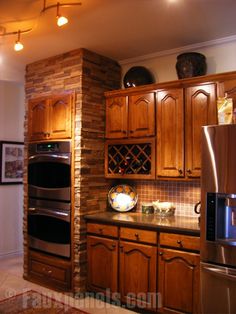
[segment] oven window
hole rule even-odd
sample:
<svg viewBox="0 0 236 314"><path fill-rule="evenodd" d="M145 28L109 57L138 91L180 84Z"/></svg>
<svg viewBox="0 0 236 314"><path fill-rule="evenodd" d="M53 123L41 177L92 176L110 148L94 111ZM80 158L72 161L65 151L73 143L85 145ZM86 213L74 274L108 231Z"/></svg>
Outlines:
<svg viewBox="0 0 236 314"><path fill-rule="evenodd" d="M31 214L33 215L28 215L28 234L35 238L48 242L60 244L70 244L70 223L66 221L52 217L46 216L47 215L43 215Z"/></svg>
<svg viewBox="0 0 236 314"><path fill-rule="evenodd" d="M52 162L39 162L35 163L29 164L28 171L28 184L43 188L61 188L70 187L71 178L70 171L70 165L64 163Z"/></svg>

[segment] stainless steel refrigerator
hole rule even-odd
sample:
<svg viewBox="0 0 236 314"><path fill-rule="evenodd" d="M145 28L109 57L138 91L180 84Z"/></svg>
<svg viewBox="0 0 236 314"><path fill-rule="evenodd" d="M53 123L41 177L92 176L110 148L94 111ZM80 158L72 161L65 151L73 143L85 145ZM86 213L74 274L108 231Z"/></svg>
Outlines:
<svg viewBox="0 0 236 314"><path fill-rule="evenodd" d="M236 125L218 125L216 126L207 126L202 128L202 168L201 191L201 272L201 308L203 314L236 314Z"/></svg>

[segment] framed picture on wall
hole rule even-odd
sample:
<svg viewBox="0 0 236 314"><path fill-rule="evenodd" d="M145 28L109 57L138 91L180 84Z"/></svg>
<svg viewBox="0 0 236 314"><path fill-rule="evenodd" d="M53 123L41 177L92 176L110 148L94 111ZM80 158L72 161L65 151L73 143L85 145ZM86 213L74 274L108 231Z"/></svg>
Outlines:
<svg viewBox="0 0 236 314"><path fill-rule="evenodd" d="M23 183L23 173L24 153L24 143L20 142L0 141L0 184L19 184Z"/></svg>

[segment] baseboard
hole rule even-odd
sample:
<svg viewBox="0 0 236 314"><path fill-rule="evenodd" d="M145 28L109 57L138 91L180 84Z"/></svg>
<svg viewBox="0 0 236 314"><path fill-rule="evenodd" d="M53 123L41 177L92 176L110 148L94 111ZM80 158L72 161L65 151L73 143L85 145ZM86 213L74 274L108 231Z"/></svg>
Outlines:
<svg viewBox="0 0 236 314"><path fill-rule="evenodd" d="M10 252L2 254L1 252L0 255L0 259L5 259L13 257L21 256L23 255L23 251L13 251L15 252Z"/></svg>

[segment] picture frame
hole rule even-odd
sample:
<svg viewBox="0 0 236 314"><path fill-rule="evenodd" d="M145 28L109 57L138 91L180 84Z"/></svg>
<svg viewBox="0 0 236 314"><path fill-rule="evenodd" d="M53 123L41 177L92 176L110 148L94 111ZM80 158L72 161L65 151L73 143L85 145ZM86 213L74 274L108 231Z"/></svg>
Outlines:
<svg viewBox="0 0 236 314"><path fill-rule="evenodd" d="M0 184L22 184L23 182L23 175L24 155L24 143L22 142L4 141L0 141Z"/></svg>

